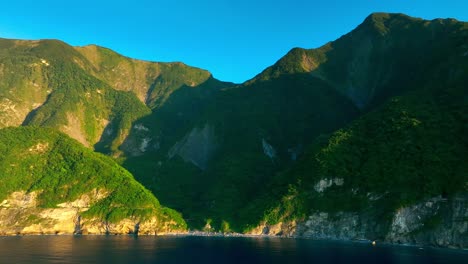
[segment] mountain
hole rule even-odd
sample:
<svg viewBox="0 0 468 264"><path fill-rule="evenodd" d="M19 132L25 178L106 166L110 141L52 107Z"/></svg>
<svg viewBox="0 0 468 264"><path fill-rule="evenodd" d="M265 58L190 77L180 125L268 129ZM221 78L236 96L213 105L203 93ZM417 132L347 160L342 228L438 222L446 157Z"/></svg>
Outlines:
<svg viewBox="0 0 468 264"><path fill-rule="evenodd" d="M316 49L294 48L273 65L242 85L218 81L209 72L179 63L159 63L134 60L98 46L73 47L56 40L26 41L0 39L0 127L25 125L30 133L47 134L59 130L80 141L91 156L93 149L113 157L166 206L181 212L189 228L198 230L343 239L367 239L406 243L417 243L466 248L467 218L467 168L468 146L466 137L468 113L468 23L449 19L422 20L401 14L373 13L349 33ZM5 197L22 197L40 189L21 189L4 192ZM165 208L165 214L183 230L184 224L179 215ZM106 221L108 213L89 216ZM54 202L50 206L69 202L74 198ZM111 202L100 209L112 210ZM20 166L19 172L28 168L29 163ZM139 188L124 193L132 196ZM104 178L97 177L92 180L98 183ZM17 131L9 127L0 131ZM44 131L37 127L50 127Z"/></svg>
<svg viewBox="0 0 468 264"><path fill-rule="evenodd" d="M250 226L251 233L292 234L319 238L380 240L398 243L427 244L466 248L466 231L468 192L466 172L468 168L468 143L467 139L468 93L464 83L430 92L416 91L392 98L388 102L327 137L317 139L298 162L275 179L269 187L270 191L251 203L242 214L251 214L262 208L264 213L260 227Z"/></svg>
<svg viewBox="0 0 468 264"><path fill-rule="evenodd" d="M168 109L165 116L157 115L152 118L139 120L132 130L128 139L134 145L142 147L140 152L130 149L122 148L130 157L122 164L131 171L139 181L152 190L163 203L182 212L191 220L190 224L196 228L202 228L206 223L206 219L213 219L213 226L225 221L234 226L241 221L236 220L236 212L252 199L274 173L294 162L301 153L302 149L313 140L310 136L333 131L355 116L358 111L349 100L332 89L325 83L309 76L296 75L250 85L224 89L207 99L203 105L190 108Z"/></svg>
<svg viewBox="0 0 468 264"><path fill-rule="evenodd" d="M93 45L82 47L75 47L76 50L83 55L86 61L77 61L79 65L92 75L105 82L115 89L121 91L130 91L134 93L140 101L152 109L156 108L162 105L171 93L183 86L194 87L212 78L210 73L205 70L190 67L182 63L162 63L141 61L127 58L109 49Z"/></svg>
<svg viewBox="0 0 468 264"><path fill-rule="evenodd" d="M451 97L463 96L466 82L467 24L451 19L440 19L429 21L413 18L400 14L374 13L353 31L317 49L293 49L275 64L244 84L225 88L194 108L187 109L175 107L166 111L164 118L142 119L137 122L138 128L132 129L128 139L136 146L145 146L146 142L151 142L144 151L126 149L129 158L122 164L131 171L139 181L149 188L165 203L184 213L190 226L251 232L254 227L268 220L265 216L272 207L288 190L288 186L295 186L298 177L287 173L304 154L314 141L328 139L333 131L344 127L357 118L375 111L398 96L405 98L408 94L415 93L421 98L434 96L445 89L459 89L455 92L444 95L448 104ZM401 140L391 133L386 140L396 144ZM419 111L430 111L440 106L433 104ZM393 174L381 174L383 181L394 178ZM166 124L175 121L178 125L184 123L183 129ZM427 198L427 195L410 201L414 203ZM389 207L386 213L390 216L396 208ZM460 124L463 120L459 119L447 126ZM368 148L370 145L358 145L357 148ZM420 176L408 174L416 180ZM305 221L304 216L294 220ZM187 116L186 122L178 122ZM446 131L438 131L441 136ZM462 148L459 153L465 153Z"/></svg>
<svg viewBox="0 0 468 264"><path fill-rule="evenodd" d="M467 183L468 146L467 142L468 100L468 41L468 24L449 19L428 21L408 17L403 15L373 14L352 32L316 50L295 49L250 82L301 72L310 74L333 85L334 89L347 96L362 110L362 115L348 125L328 135L317 136L299 161L275 177L262 194L237 214L246 216L263 212L259 225L247 225L245 231L257 234L291 234L316 238L381 240L397 243L426 244L466 248L468 188ZM351 83L359 83L359 95L353 92ZM366 57L358 52L368 42ZM344 57L345 52L337 48L346 46L348 51ZM312 67L306 66L305 61L314 62Z"/></svg>
<svg viewBox="0 0 468 264"><path fill-rule="evenodd" d="M425 86L438 85L446 85L448 81L457 80L463 72L459 70L453 70L452 76L437 76L447 67L466 56L466 24L453 19L437 19L430 21L414 18L401 14L374 13L367 17L362 24L349 33L317 49L309 49L295 48L277 62L250 81L267 80L284 74L301 73L307 73L324 81L349 98L361 109L368 109L380 104L388 98L402 93L408 90Z"/></svg>
<svg viewBox="0 0 468 264"><path fill-rule="evenodd" d="M0 190L0 234L32 234L85 233L103 234L108 233L147 233L154 234L186 230L186 224L178 213L162 206L152 194L133 178L131 174L117 164L110 158L87 149L79 143L65 135L50 129L30 127L0 129L0 175L2 183Z"/></svg>
<svg viewBox="0 0 468 264"><path fill-rule="evenodd" d="M52 40L29 41L0 39L0 93L1 97L0 108L0 127L26 125L54 127L76 139L86 146L119 156L118 148L127 135L132 123L137 119L149 114L162 105L172 92L182 87L193 87L213 78L209 72L179 63L154 63L135 60L124 57L110 50L96 46L72 47L60 41Z"/></svg>

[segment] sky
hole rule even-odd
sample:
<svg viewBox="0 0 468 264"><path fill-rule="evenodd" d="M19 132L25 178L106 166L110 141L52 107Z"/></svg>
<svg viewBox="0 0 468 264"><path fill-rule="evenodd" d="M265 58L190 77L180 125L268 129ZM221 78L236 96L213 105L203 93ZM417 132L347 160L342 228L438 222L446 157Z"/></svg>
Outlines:
<svg viewBox="0 0 468 264"><path fill-rule="evenodd" d="M209 70L217 79L239 83L252 78L267 67L273 64L294 47L316 48L345 34L355 28L372 12L396 12L426 19L443 18L453 18L463 21L468 21L468 0L280 0L133 0L129 1L69 0L26 0L18 1L8 0L0 2L0 37L19 39L60 39L74 46L83 46L89 44L95 44L112 49L126 56L144 60L164 62L180 61L189 65Z"/></svg>

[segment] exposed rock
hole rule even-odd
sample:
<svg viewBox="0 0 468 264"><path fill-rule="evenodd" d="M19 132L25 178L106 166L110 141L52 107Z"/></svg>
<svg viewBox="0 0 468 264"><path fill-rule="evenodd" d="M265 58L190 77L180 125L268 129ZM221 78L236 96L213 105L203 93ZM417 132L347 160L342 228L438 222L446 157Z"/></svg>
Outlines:
<svg viewBox="0 0 468 264"><path fill-rule="evenodd" d="M262 139L262 145L264 154L273 160L276 156L276 152L272 145L271 145L264 139Z"/></svg>
<svg viewBox="0 0 468 264"><path fill-rule="evenodd" d="M386 239L391 242L406 243L428 243L439 246L451 246L464 248L468 247L468 195L455 197L449 200L438 197L433 198L411 206L402 208L396 212Z"/></svg>
<svg viewBox="0 0 468 264"><path fill-rule="evenodd" d="M82 129L80 118L73 114L73 113L70 112L66 114L67 120L67 125L64 125L59 129L63 132L83 144L84 146L89 147L89 143L86 138L86 134L83 128Z"/></svg>
<svg viewBox="0 0 468 264"><path fill-rule="evenodd" d="M139 131L149 131L149 129L142 124L137 124L133 126L133 128Z"/></svg>
<svg viewBox="0 0 468 264"><path fill-rule="evenodd" d="M290 222L280 222L276 224L271 225L266 223L263 223L246 233L249 235L260 235L281 236L294 236L296 231L296 224L295 220Z"/></svg>
<svg viewBox="0 0 468 264"><path fill-rule="evenodd" d="M35 192L27 193L23 191L14 192L0 204L0 235L35 234L142 234L161 234L176 231L170 228L176 222L164 222L163 226L160 221L155 217L148 219L124 219L114 223L110 223L98 218L86 218L81 215L87 211L92 204L108 196L108 192L104 190L94 190L91 192L83 195L78 199L74 201L58 204L56 208L45 208L37 207L37 197L40 192Z"/></svg>
<svg viewBox="0 0 468 264"><path fill-rule="evenodd" d="M144 154L149 151L157 151L160 147L160 143L158 137L152 138L148 132L147 128L141 125L141 126L135 125L137 126L133 126L131 134L134 136L127 137L123 142L120 148L126 153L126 155L135 157L140 156Z"/></svg>
<svg viewBox="0 0 468 264"><path fill-rule="evenodd" d="M177 154L185 160L192 163L199 168L204 170L213 156L216 150L217 146L214 128L210 124L205 124L205 126L201 129L197 127L192 129L182 140L178 142L169 150L168 154L169 158L173 158Z"/></svg>
<svg viewBox="0 0 468 264"><path fill-rule="evenodd" d="M46 66L50 66L50 64L47 60L43 59L40 59L41 63Z"/></svg>
<svg viewBox="0 0 468 264"><path fill-rule="evenodd" d="M203 231L206 232L211 232L215 229L211 226L211 220L208 220L203 228Z"/></svg>
<svg viewBox="0 0 468 264"><path fill-rule="evenodd" d="M91 219L83 222L82 227L83 232L90 234L133 234L156 235L160 235L174 232L178 233L180 231L172 230L170 226L175 223L171 222L167 222L163 227L160 223L157 218L153 217L153 218L142 221L135 219L124 219L116 223L111 223L103 221L100 219Z"/></svg>
<svg viewBox="0 0 468 264"><path fill-rule="evenodd" d="M50 144L46 142L44 143L37 143L37 144L33 146L28 149L29 152L35 154L40 154L45 153L48 149L49 145Z"/></svg>
<svg viewBox="0 0 468 264"><path fill-rule="evenodd" d="M371 193L367 193L367 196L370 201L376 201L382 198L386 193L382 194ZM353 190L353 194L357 194L357 189L354 189ZM355 193L354 191L355 190Z"/></svg>
<svg viewBox="0 0 468 264"><path fill-rule="evenodd" d="M279 223L281 230L273 230L269 225L261 224L249 233L254 234L278 234L312 238L350 240L382 240L393 243L401 243L431 245L445 247L468 248L468 205L468 195L459 195L448 200L440 197L435 197L410 206L401 208L394 214L393 219L389 223L366 212L339 212L332 214L325 212L318 212L311 215L303 222Z"/></svg>
<svg viewBox="0 0 468 264"><path fill-rule="evenodd" d="M323 192L324 191L328 188L332 186L332 185L341 186L344 184L344 179L342 178L336 178L330 179L324 178L326 179L322 179L314 185L314 187L315 191L319 192Z"/></svg>
<svg viewBox="0 0 468 264"><path fill-rule="evenodd" d="M140 146L139 149L141 152L145 152L147 149L148 145L151 141L151 138L143 138Z"/></svg>
<svg viewBox="0 0 468 264"><path fill-rule="evenodd" d="M110 120L105 119L101 119L101 128L102 128L100 132L101 136L102 137L107 136L107 137L112 135L114 132Z"/></svg>
<svg viewBox="0 0 468 264"><path fill-rule="evenodd" d="M23 105L15 102L6 97L2 97L0 101L0 127L17 126L21 125L21 124L31 109L30 110L30 106Z"/></svg>
<svg viewBox="0 0 468 264"><path fill-rule="evenodd" d="M326 239L342 239L346 240L353 239L365 239L367 234L368 225L359 215L354 213L340 212L332 216L325 212L320 212L312 215L303 223L299 224L296 230L296 235L306 237Z"/></svg>
<svg viewBox="0 0 468 264"><path fill-rule="evenodd" d="M98 201L107 197L109 193L108 191L104 190L98 190L94 189L92 192L85 194L81 195L80 198L70 202L60 203L62 204L57 204L57 207L64 208L88 208L94 203Z"/></svg>
<svg viewBox="0 0 468 264"><path fill-rule="evenodd" d="M73 234L83 234L83 230L81 228L81 215L77 215L76 219L75 217L74 226L75 226Z"/></svg>
<svg viewBox="0 0 468 264"><path fill-rule="evenodd" d="M14 192L6 199L0 204L0 207L8 208L12 207L23 208L28 208L35 207L36 205L36 199L38 195L38 192L33 192L27 193L24 191L17 191L19 192Z"/></svg>

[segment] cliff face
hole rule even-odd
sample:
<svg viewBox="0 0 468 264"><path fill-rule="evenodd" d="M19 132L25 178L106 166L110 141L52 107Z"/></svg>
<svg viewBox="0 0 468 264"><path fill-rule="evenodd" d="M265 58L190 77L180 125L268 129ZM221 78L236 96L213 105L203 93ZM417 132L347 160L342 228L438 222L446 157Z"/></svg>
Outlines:
<svg viewBox="0 0 468 264"><path fill-rule="evenodd" d="M9 235L16 234L47 234L64 233L68 234L79 233L101 234L110 233L122 234L133 233L144 233L153 234L169 232L182 232L187 228L179 213L160 205L158 200L125 170L108 157L93 152L65 135L49 129L23 127L21 128L7 128L0 130L0 177L2 184L0 188L0 233Z"/></svg>
<svg viewBox="0 0 468 264"><path fill-rule="evenodd" d="M468 238L466 235L468 231L468 195L463 196L456 196L449 200L438 197L433 198L411 206L400 209L395 214L389 231L386 236L385 240L395 243L428 244L446 247L450 247L468 248Z"/></svg>
<svg viewBox="0 0 468 264"><path fill-rule="evenodd" d="M173 228L176 222L171 221L161 224L161 220L154 216L149 218L131 217L122 219L116 222L110 222L103 218L86 216L85 212L87 212L93 204L106 197L108 193L104 191L93 190L92 192L83 195L75 201L57 204L55 208L42 208L38 206L37 196L38 192L27 193L23 191L13 193L0 204L0 235L15 235L60 234L155 234L153 235L175 232L184 232Z"/></svg>
<svg viewBox="0 0 468 264"><path fill-rule="evenodd" d="M411 244L428 245L444 247L468 248L468 239L466 235L468 231L468 206L468 196L464 196L458 196L448 200L441 197L435 197L407 207L403 207L394 212L390 221L380 219L367 212L355 213L341 211L332 214L327 212L317 212L310 215L303 221L295 221L283 222L271 225L263 223L248 233L258 235L279 235L303 237L318 239L353 240L366 240L387 242L399 244Z"/></svg>
<svg viewBox="0 0 468 264"><path fill-rule="evenodd" d="M201 169L206 169L206 168L216 149L216 138L214 128L207 123L202 129L195 128L188 134L179 142L178 142L170 149L168 154L169 158L173 158L176 154L183 158L183 161L190 162Z"/></svg>

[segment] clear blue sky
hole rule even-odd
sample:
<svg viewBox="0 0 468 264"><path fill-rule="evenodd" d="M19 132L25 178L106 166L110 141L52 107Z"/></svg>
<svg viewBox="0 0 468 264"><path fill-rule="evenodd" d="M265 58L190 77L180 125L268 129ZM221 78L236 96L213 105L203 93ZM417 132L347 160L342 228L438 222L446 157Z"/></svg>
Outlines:
<svg viewBox="0 0 468 264"><path fill-rule="evenodd" d="M266 67L274 63L289 50L294 47L315 48L337 38L353 29L372 12L399 12L427 19L451 17L468 22L468 0L269 0L132 0L128 1L70 0L29 0L15 1L11 0L0 3L0 37L8 38L35 39L53 38L62 40L72 45L96 44L110 48L124 55L135 58L154 61L179 61L211 71L216 78L227 81L242 82L253 77Z"/></svg>

